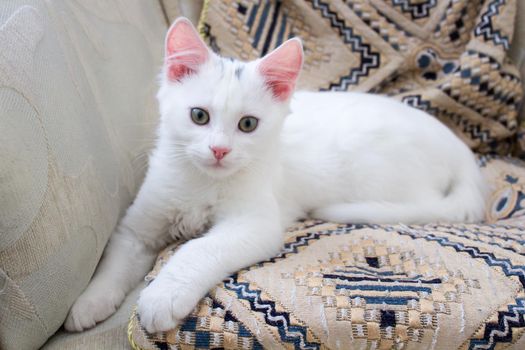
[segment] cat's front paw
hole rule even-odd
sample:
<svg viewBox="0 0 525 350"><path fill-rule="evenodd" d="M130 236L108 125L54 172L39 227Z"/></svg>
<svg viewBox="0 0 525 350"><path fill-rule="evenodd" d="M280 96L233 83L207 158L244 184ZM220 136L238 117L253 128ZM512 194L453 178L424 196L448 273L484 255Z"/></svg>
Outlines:
<svg viewBox="0 0 525 350"><path fill-rule="evenodd" d="M114 313L122 302L126 294L120 290L113 290L106 288L94 288L91 285L75 302L71 308L64 324L65 329L72 332L79 332L93 327L99 322L103 321Z"/></svg>
<svg viewBox="0 0 525 350"><path fill-rule="evenodd" d="M140 322L145 329L150 333L170 330L176 327L193 309L199 300L196 296L198 293L193 292L187 287L178 282L165 280L163 281L156 279L147 287L142 291L138 301L138 305L137 310Z"/></svg>

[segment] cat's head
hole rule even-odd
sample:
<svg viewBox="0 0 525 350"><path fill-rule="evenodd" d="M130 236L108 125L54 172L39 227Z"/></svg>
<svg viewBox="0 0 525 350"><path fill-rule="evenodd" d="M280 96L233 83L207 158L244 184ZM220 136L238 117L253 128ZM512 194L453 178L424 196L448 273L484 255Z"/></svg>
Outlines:
<svg viewBox="0 0 525 350"><path fill-rule="evenodd" d="M278 142L284 118L289 111L289 101L294 89L303 61L302 43L297 39L290 39L263 58L246 63L220 57L208 49L189 20L180 17L171 26L166 36L164 65L158 97L161 114L161 127L160 134L164 144L168 144L173 153L173 158L187 159L197 168L212 177L225 177L247 168L256 168L259 163L265 161Z"/></svg>

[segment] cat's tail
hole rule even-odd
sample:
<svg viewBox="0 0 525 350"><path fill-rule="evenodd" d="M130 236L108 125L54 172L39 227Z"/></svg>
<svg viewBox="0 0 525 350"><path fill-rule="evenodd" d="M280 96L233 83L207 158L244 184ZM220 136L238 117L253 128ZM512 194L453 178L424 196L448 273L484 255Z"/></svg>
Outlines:
<svg viewBox="0 0 525 350"><path fill-rule="evenodd" d="M485 211L485 201L488 190L484 180L476 166L475 171L469 171L457 177L447 194L437 195L419 202L409 203L377 202L344 203L332 205L317 209L311 212L311 217L328 221L344 223L364 223L389 224L404 223L409 224L439 222L462 222L467 223L483 221Z"/></svg>

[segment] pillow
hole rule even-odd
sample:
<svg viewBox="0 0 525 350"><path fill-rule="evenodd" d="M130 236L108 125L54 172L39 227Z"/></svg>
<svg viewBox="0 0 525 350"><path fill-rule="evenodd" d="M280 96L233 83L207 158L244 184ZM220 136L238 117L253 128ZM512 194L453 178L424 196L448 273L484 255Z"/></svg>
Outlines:
<svg viewBox="0 0 525 350"><path fill-rule="evenodd" d="M98 262L107 240L120 216L130 203L141 182L145 168L146 155L157 116L154 96L156 89L155 77L162 58L163 38L166 27L159 5L136 0L126 1L125 7L118 2L44 1L30 0L21 5L19 1L4 1L0 7L0 210L0 348L4 350L38 349L62 324L72 303L86 286Z"/></svg>
<svg viewBox="0 0 525 350"><path fill-rule="evenodd" d="M525 248L523 241L525 218L525 164L520 161L482 157L480 161L493 187L485 224L373 225L343 225L310 220L299 223L286 233L286 243L279 256L245 269L226 279L210 292L180 326L167 332L150 334L142 328L136 312L131 316L128 331L131 346L136 350L181 348L186 349L259 349L276 347L310 349L326 348L421 349L496 348L513 344L517 350L525 347ZM147 280L154 279L161 267L177 249L176 244L162 252Z"/></svg>

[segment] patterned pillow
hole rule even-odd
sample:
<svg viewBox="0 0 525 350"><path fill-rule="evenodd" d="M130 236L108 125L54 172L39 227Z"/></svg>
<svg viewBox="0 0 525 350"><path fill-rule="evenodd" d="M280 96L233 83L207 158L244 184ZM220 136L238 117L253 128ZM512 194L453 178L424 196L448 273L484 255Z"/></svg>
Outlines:
<svg viewBox="0 0 525 350"><path fill-rule="evenodd" d="M129 339L133 349L204 349L215 348L238 349L287 348L310 349L326 348L415 349L493 349L512 344L515 349L525 349L525 238L525 164L511 159L480 158L484 171L494 187L487 213L487 222L483 224L433 224L417 226L393 225L345 225L312 221L300 222L287 232L285 247L279 256L241 271L227 278L206 296L182 325L168 332L149 334L142 328L136 314L132 315L129 325ZM153 279L163 264L178 249L175 244L162 253L148 279Z"/></svg>

